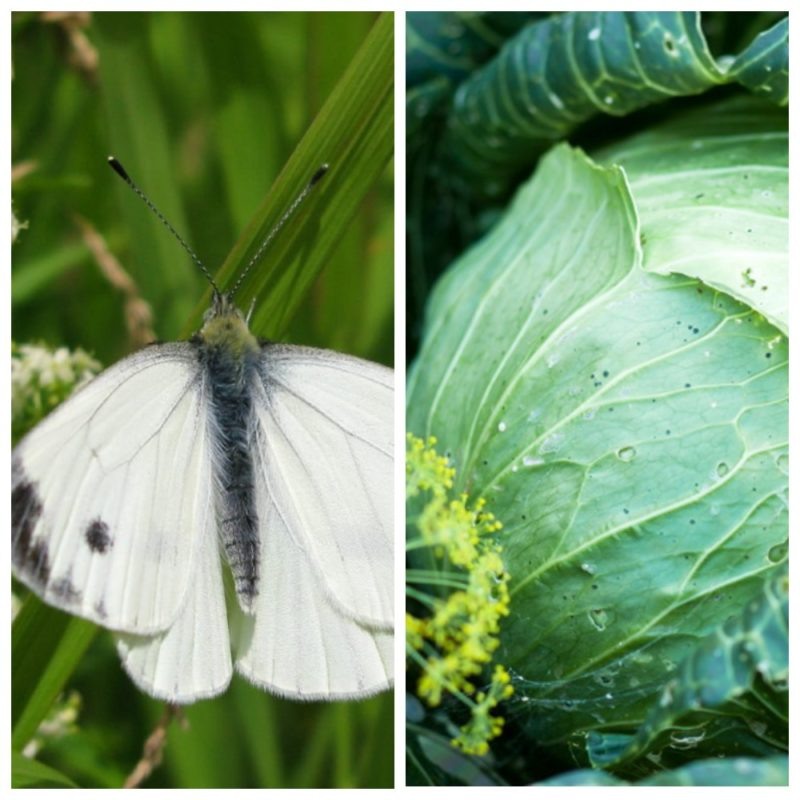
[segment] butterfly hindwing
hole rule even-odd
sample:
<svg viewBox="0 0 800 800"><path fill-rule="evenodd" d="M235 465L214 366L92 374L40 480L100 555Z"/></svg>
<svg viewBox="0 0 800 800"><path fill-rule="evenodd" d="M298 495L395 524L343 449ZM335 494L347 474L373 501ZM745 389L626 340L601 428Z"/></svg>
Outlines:
<svg viewBox="0 0 800 800"><path fill-rule="evenodd" d="M219 694L228 686L232 673L231 652L221 556L216 526L206 525L204 529L197 528L198 552L186 600L177 619L167 630L154 636L119 635L117 639L118 648L124 667L137 686L152 696L177 704L184 704Z"/></svg>
<svg viewBox="0 0 800 800"><path fill-rule="evenodd" d="M392 635L390 631L363 625L345 615L331 603L322 590L305 554L294 544L275 505L264 495L258 502L264 525L262 590L259 594L254 615L245 615L236 605L235 640L237 644L236 670L252 682L277 694L294 699L317 700L348 699L372 695L391 686L392 669Z"/></svg>
<svg viewBox="0 0 800 800"><path fill-rule="evenodd" d="M392 677L392 469L393 407L392 372L386 368L348 356L307 348L265 345L253 393L258 437L255 487L262 546L260 590L253 617L239 615L241 628L237 633L237 668L250 679L286 696L310 699L368 696L389 687Z"/></svg>
<svg viewBox="0 0 800 800"><path fill-rule="evenodd" d="M212 487L203 378L190 344L152 345L111 367L73 395L24 438L14 450L12 472L12 557L15 574L49 603L113 629L139 635L165 630L176 618L185 599L196 558L199 532L214 524L210 499Z"/></svg>

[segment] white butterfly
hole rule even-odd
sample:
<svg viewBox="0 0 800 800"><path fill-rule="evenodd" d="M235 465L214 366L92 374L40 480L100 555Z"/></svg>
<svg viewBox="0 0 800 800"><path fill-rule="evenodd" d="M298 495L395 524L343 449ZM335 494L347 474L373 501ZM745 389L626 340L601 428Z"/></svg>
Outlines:
<svg viewBox="0 0 800 800"><path fill-rule="evenodd" d="M286 697L311 700L355 699L386 690L392 683L393 546L392 542L393 372L386 367L330 351L261 342L249 332L246 319L227 295L216 291L200 332L187 342L152 345L112 366L76 393L22 439L12 454L13 567L17 577L50 604L115 631L123 664L137 686L155 697L181 704L224 692L235 669L255 684ZM268 241L322 174L320 170L270 236ZM111 165L133 185L117 161Z"/></svg>

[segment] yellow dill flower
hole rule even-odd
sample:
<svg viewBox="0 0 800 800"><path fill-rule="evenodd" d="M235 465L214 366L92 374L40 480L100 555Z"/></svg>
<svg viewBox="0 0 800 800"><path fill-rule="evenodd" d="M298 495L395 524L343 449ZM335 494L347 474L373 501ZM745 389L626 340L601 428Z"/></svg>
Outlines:
<svg viewBox="0 0 800 800"><path fill-rule="evenodd" d="M497 706L499 702L511 696L513 689L510 684L510 674L500 665L496 665L491 683L487 691L479 692L476 697L476 703L470 721L460 728L459 735L452 740L452 744L466 753L477 755L484 755L488 750L488 741L501 734L504 723L504 718L497 716L492 716L491 712Z"/></svg>
<svg viewBox="0 0 800 800"><path fill-rule="evenodd" d="M449 466L446 458L438 455L435 450L436 438L432 436L425 440L420 439L409 433L407 437L407 453L406 472L407 476L406 487L407 497L414 497L422 490L428 490L441 495L451 488L455 470Z"/></svg>
<svg viewBox="0 0 800 800"><path fill-rule="evenodd" d="M479 755L488 752L488 742L502 731L503 719L491 713L499 702L513 692L507 670L496 664L491 679L481 678L499 645L499 622L509 611L508 576L495 535L503 526L487 509L483 497L471 502L467 494L451 497L456 471L434 449L435 439L422 440L409 434L407 441L407 499L417 498L413 505L408 505L409 550L425 548L432 554L435 570L407 570L408 595L429 611L428 617L407 615L407 649L421 669L416 693L431 706L439 706L445 692L455 696L470 709L470 719L452 743L465 752ZM475 686L487 683L488 687L479 692Z"/></svg>
<svg viewBox="0 0 800 800"><path fill-rule="evenodd" d="M428 628L428 623L424 620L418 618L409 613L406 613L406 636L408 644L415 650L422 649Z"/></svg>
<svg viewBox="0 0 800 800"><path fill-rule="evenodd" d="M423 538L429 546L433 547L439 556L446 555L452 563L458 566L469 566L477 557L480 532L475 525L475 512L465 507L463 500L459 499L449 503L434 501L426 505L417 521L418 528Z"/></svg>
<svg viewBox="0 0 800 800"><path fill-rule="evenodd" d="M457 691L464 688L465 678L461 661L458 655L451 653L441 658L433 657L427 660L423 674L418 684L418 694L432 706L439 705L444 691Z"/></svg>

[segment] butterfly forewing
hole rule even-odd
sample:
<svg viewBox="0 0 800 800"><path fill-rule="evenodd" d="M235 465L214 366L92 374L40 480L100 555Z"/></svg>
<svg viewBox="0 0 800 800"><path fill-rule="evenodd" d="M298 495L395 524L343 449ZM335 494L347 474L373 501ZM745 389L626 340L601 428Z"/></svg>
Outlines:
<svg viewBox="0 0 800 800"><path fill-rule="evenodd" d="M15 574L52 604L116 630L142 634L163 630L175 621L185 598L198 549L197 529L211 525L211 479L202 376L189 344L154 345L108 369L61 406L21 441L13 454L12 483L13 562Z"/></svg>
<svg viewBox="0 0 800 800"><path fill-rule="evenodd" d="M265 481L294 541L305 553L322 586L333 602L354 619L378 625L392 623L393 590L392 511L392 372L386 368L348 356L307 348L266 346L259 373L265 388L262 401L254 403L267 455Z"/></svg>

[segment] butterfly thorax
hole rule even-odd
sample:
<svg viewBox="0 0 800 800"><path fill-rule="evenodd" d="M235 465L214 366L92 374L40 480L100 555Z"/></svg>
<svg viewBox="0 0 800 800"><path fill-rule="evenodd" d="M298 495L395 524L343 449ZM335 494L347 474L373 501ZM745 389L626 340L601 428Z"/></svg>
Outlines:
<svg viewBox="0 0 800 800"><path fill-rule="evenodd" d="M236 357L241 358L248 352L257 353L259 349L258 341L249 330L246 319L230 298L226 295L215 295L212 306L206 313L203 326L198 335L207 345L222 347Z"/></svg>
<svg viewBox="0 0 800 800"><path fill-rule="evenodd" d="M252 387L256 374L260 349L257 339L251 334L241 313L225 296L220 296L209 311L202 329L193 340L210 392L209 435L212 441L213 469L215 480L215 504L221 541L233 575L237 594L243 608L249 612L258 593L260 547L254 485L253 439L256 428L252 402Z"/></svg>

